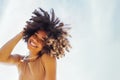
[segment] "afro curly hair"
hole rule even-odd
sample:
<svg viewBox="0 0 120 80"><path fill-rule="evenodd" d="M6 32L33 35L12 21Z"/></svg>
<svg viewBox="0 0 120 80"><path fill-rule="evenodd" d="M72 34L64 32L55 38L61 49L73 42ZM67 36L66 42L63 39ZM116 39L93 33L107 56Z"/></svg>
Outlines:
<svg viewBox="0 0 120 80"><path fill-rule="evenodd" d="M53 56L59 59L61 57L65 55L65 51L69 52L69 48L71 48L71 46L68 39L68 36L70 36L68 33L68 29L70 29L70 27L63 27L66 26L62 23L61 23L59 19L55 17L55 14L53 9L51 9L50 13L52 14L48 14L48 12L40 8L37 10L35 9L34 13L33 11L34 16L33 16L29 19L30 20L26 22L27 24L24 29L24 33L23 38L25 41L26 43L32 34L33 35L36 32L40 30L44 30L47 34L47 36L44 40L45 46L44 44L43 49L37 54L40 56L45 53L51 55L49 56Z"/></svg>

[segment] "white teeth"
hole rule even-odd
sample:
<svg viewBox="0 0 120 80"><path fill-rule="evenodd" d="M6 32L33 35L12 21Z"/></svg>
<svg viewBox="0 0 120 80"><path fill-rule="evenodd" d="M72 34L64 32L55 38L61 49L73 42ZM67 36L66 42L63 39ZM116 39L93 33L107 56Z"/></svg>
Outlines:
<svg viewBox="0 0 120 80"><path fill-rule="evenodd" d="M38 47L32 42L29 43L34 47Z"/></svg>

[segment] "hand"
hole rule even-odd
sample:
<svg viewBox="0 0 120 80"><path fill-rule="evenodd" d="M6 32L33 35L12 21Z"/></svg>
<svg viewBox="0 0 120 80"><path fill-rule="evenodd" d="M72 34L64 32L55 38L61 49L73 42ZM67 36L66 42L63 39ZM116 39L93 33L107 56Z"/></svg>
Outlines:
<svg viewBox="0 0 120 80"><path fill-rule="evenodd" d="M24 30L19 33L23 36L24 34Z"/></svg>

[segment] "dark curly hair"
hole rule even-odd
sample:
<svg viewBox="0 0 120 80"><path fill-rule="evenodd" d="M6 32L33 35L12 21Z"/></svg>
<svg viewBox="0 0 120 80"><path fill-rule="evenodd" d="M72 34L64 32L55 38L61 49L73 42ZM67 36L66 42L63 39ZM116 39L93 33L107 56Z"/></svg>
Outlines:
<svg viewBox="0 0 120 80"><path fill-rule="evenodd" d="M33 12L34 16L33 16L29 19L30 20L26 22L27 24L24 29L24 33L23 38L25 41L26 42L28 41L29 37L35 33L36 32L40 30L44 30L47 34L47 36L44 40L45 44L46 45L42 47L44 48L37 54L40 56L45 53L50 54L48 55L54 56L58 58L63 56L65 55L65 51L69 52L69 48L71 47L68 39L68 36L70 36L67 31L69 31L67 30L71 28L67 27L63 27L65 26L64 24L60 22L59 18L56 18L55 15L54 11L52 8L50 12L51 14L52 15L48 14L48 12L40 8L39 9L39 10L34 9L36 10Z"/></svg>

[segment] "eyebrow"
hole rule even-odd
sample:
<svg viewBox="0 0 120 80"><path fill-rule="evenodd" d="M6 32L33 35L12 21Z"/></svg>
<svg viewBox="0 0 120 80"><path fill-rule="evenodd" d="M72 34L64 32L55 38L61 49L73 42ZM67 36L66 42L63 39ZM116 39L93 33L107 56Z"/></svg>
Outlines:
<svg viewBox="0 0 120 80"><path fill-rule="evenodd" d="M37 34L37 33L34 34L38 39L43 41L44 40L43 36L41 39Z"/></svg>

